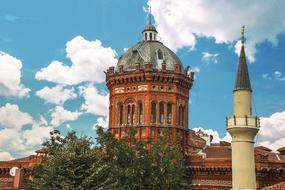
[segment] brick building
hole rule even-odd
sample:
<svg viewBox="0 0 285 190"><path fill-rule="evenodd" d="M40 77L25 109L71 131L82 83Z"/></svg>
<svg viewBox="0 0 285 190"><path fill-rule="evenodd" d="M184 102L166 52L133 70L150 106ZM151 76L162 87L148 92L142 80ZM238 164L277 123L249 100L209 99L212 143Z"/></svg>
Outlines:
<svg viewBox="0 0 285 190"><path fill-rule="evenodd" d="M42 162L44 157L45 157L45 154L43 149L36 151L36 155L32 155L27 157L17 159L9 161L0 161L0 190L9 190L26 189L25 179L26 180L30 178L29 174L29 170L30 170ZM14 176L13 173L11 176L11 170L12 168L16 168Z"/></svg>
<svg viewBox="0 0 285 190"><path fill-rule="evenodd" d="M161 43L157 38L157 32L155 27L150 23L145 26L142 33L143 39L132 47L120 57L116 67L110 67L106 73L106 83L110 93L109 128L113 135L119 139L123 136L132 128L137 130L137 138L143 140L147 138L155 140L157 136L165 131L169 131L174 139L178 137L183 140L183 146L188 160L187 165L190 178L188 183L192 183L193 190L207 189L228 190L232 188L232 151L231 144L226 142L221 142L218 144L211 144L211 137L200 131L194 132L188 128L189 94L194 81L194 74L189 68L185 68L175 53ZM256 183L257 189L277 183L285 180L285 158L283 149L279 149L280 153L273 153L270 149L263 147L255 147L253 153L255 157ZM250 98L251 88L247 68L244 46L242 46L235 91L243 90L247 90ZM240 112L240 110L248 107L249 112L248 117L241 116L243 124L259 127L258 118L251 116L250 101L248 101L246 106L241 105L235 108L236 113ZM227 120L227 127L231 126L231 121L237 123L241 121L234 116ZM243 102L243 97L239 96L237 100Z"/></svg>
<svg viewBox="0 0 285 190"><path fill-rule="evenodd" d="M110 92L109 119L109 128L112 134L119 139L123 137L131 128L137 130L136 137L141 140L150 139L155 140L158 136L166 131L170 132L173 139L180 138L185 151L187 169L189 177L189 181L192 185L192 190L230 190L232 187L232 169L231 144L227 142L211 143L212 137L200 131L196 132L188 128L189 94L194 81L194 72L184 67L177 55L164 45L158 40L156 28L150 23L145 26L142 33L143 39L125 52L120 58L116 67L111 67L105 72L106 76L106 84ZM285 147L279 149L275 153L265 147L255 147L254 152L257 189L276 184L285 180ZM0 161L0 189L12 189L21 183L21 179L25 178L28 179L27 171L31 169L36 165L42 162L44 151L40 150L37 155L5 162ZM22 178L10 176L9 172L12 167L16 167L20 168Z"/></svg>
<svg viewBox="0 0 285 190"><path fill-rule="evenodd" d="M155 28L152 24L147 24L143 31L144 39L128 50L119 60L116 68L111 66L106 73L106 83L110 93L109 120L109 129L119 140L131 128L136 129L138 138L143 140L150 138L155 139L166 130L170 131L173 137L179 136L186 146L189 132L188 125L189 94L194 78L194 73L184 68L178 57L168 48L156 39L157 32Z"/></svg>

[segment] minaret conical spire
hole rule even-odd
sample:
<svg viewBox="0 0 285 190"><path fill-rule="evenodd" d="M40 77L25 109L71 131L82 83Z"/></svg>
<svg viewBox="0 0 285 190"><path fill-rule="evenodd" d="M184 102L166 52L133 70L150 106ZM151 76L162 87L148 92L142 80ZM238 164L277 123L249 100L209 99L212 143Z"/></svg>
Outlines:
<svg viewBox="0 0 285 190"><path fill-rule="evenodd" d="M244 44L244 25L242 28L242 33L241 31L242 36L241 41L242 45L240 53L239 62L237 73L237 77L236 79L234 91L239 90L248 90L252 91L250 81L248 69L246 61L246 58Z"/></svg>

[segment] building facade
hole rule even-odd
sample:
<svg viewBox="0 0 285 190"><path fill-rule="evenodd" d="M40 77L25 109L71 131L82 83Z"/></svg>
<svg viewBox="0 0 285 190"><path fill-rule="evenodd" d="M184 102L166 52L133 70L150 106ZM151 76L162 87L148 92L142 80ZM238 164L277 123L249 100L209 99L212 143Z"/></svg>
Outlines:
<svg viewBox="0 0 285 190"><path fill-rule="evenodd" d="M249 155L250 161L246 167L251 168L250 177L256 184L256 189L261 189L278 183L277 188L284 186L285 176L285 147L273 152L265 147L253 147L253 134L249 143L243 136L239 137L246 146L233 147L229 142L212 143L212 137L200 131L196 132L188 128L188 123L189 99L189 94L194 81L194 73L185 68L175 53L165 46L158 40L156 28L150 23L145 26L142 35L142 39L120 57L116 67L110 67L106 72L106 84L110 92L109 119L109 130L116 138L121 139L132 129L137 130L136 137L141 140L149 139L153 141L165 132L169 132L174 139L180 138L186 154L187 160L186 164L189 182L194 190L230 190L234 186L232 175L235 170L239 170L240 160ZM234 116L227 119L227 128L234 137L236 132L231 130L237 127L243 127L243 133L248 134L244 130L251 126L257 131L259 120L251 115L251 88L247 70L245 53L242 47L238 72L235 92L236 92ZM33 167L41 163L45 154L44 150L39 150L36 155L9 161L0 161L0 189L20 189L26 189L22 179L30 179L28 171L33 169ZM10 170L14 167L19 168L17 176L10 176ZM256 178L251 176L254 169ZM239 150L247 150L247 155ZM238 159L232 159L237 155L241 157ZM242 122L243 126L236 126Z"/></svg>
<svg viewBox="0 0 285 190"><path fill-rule="evenodd" d="M116 67L110 67L106 72L106 83L110 93L110 97L109 128L113 135L119 139L123 137L131 128L137 130L137 138L141 140L148 139L154 140L165 130L170 131L173 138L178 138L183 139L183 143L187 157L187 165L189 177L189 182L194 190L215 190L246 189L259 189L285 180L285 158L281 152L275 153L264 147L258 147L254 148L254 138L259 128L259 119L251 115L251 88L246 59L244 43L244 37L242 37L242 45L234 93L234 115L227 118L226 126L233 138L232 144L225 142L221 142L217 144L211 143L211 137L201 132L195 132L188 128L189 93L194 81L194 73L184 68L181 62L177 56L157 39L157 32L154 26L150 23L144 27L141 40L120 57Z"/></svg>
<svg viewBox="0 0 285 190"><path fill-rule="evenodd" d="M142 33L143 39L121 56L116 67L110 67L106 73L106 83L110 93L109 120L109 128L113 135L120 139L131 129L135 129L137 138L142 140L147 139L155 139L161 134L167 131L171 133L174 139L178 135L182 140L186 148L188 136L188 125L189 93L193 83L194 77L194 73L184 68L180 60L172 51L157 40L157 31L150 22L144 29Z"/></svg>

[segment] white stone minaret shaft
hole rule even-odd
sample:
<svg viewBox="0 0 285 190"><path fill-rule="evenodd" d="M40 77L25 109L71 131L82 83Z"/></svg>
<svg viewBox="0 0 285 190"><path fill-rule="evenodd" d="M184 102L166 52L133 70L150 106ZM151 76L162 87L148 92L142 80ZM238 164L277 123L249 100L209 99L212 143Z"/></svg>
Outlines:
<svg viewBox="0 0 285 190"><path fill-rule="evenodd" d="M256 181L255 166L254 149L255 137L258 132L259 128L259 118L252 116L252 108L251 97L252 91L247 67L246 60L244 45L244 28L243 26L242 37L242 45L240 55L235 88L233 92L234 100L234 116L227 118L227 130L230 134L232 138L232 180L233 190L256 190Z"/></svg>

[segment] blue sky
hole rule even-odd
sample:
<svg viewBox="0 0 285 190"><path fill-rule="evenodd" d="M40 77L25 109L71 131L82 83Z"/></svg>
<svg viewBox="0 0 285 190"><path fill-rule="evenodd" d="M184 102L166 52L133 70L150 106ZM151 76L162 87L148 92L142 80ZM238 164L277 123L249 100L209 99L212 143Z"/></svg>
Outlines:
<svg viewBox="0 0 285 190"><path fill-rule="evenodd" d="M92 136L96 136L92 126L98 122L103 124L107 116L106 110L108 94L104 81L103 69L109 66L114 65L119 56L124 52L123 48L129 48L141 39L141 32L148 19L146 11L147 3L152 5L152 14L161 39L164 43L177 53L184 65L189 66L196 71L196 79L190 93L189 128L197 128L210 129L217 139L222 138L226 135L225 117L232 114L232 91L234 86L238 56L236 52L239 48L240 28L245 23L246 29L248 62L253 90L254 104L254 113L263 118L264 129L260 134L260 143L275 148L285 144L284 135L279 136L268 132L285 132L285 63L285 27L283 10L285 6L283 1L260 2L254 1L246 1L247 6L239 2L230 1L223 4L224 8L220 8L221 1L216 1L213 5L209 0L201 3L194 0L177 2L168 0L147 1L131 0L112 1L108 0L66 0L58 1L54 0L44 1L31 0L21 1L11 0L1 2L0 13L0 46L1 56L0 61L2 80L0 87L0 159L6 159L28 155L34 151L48 135L48 131L53 128L60 129L64 134L70 129ZM91 62L92 72L88 66L80 66L83 61ZM8 69L10 63L16 66ZM82 73L86 68L86 76ZM97 55L92 52L102 52ZM56 60L58 64L51 64ZM255 6L254 16L252 10Z"/></svg>

